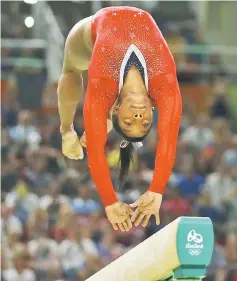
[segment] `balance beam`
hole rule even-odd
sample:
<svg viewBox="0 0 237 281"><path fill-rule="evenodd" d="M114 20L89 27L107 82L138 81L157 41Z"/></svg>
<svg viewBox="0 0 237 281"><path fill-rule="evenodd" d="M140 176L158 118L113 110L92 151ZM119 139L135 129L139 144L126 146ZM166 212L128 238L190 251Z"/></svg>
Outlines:
<svg viewBox="0 0 237 281"><path fill-rule="evenodd" d="M86 280L87 281L147 281L172 280L200 280L205 277L206 271L206 266L210 263L213 251L214 243L214 234L212 222L209 218L189 217L180 217L156 233L122 256Z"/></svg>

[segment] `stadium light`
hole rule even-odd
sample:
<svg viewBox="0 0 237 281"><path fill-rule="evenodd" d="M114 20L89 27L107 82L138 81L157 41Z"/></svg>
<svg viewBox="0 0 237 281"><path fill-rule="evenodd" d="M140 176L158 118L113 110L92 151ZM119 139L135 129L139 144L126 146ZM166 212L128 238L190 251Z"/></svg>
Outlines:
<svg viewBox="0 0 237 281"><path fill-rule="evenodd" d="M33 27L34 23L34 18L30 16L29 16L27 17L26 17L24 22L26 27L29 28Z"/></svg>
<svg viewBox="0 0 237 281"><path fill-rule="evenodd" d="M38 0L22 0L27 4L36 4Z"/></svg>

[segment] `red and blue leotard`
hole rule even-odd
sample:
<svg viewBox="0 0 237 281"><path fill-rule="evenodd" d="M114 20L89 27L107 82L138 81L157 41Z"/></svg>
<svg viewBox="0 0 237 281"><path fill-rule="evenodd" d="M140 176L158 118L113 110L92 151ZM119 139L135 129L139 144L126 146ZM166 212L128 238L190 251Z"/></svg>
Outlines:
<svg viewBox="0 0 237 281"><path fill-rule="evenodd" d="M112 7L100 10L94 17L92 24L92 37L94 45L93 51L88 71L88 84L86 97L84 107L84 118L87 146L87 150L89 166L92 178L100 195L102 201L105 206L111 205L117 201L116 195L111 181L110 172L105 154L105 146L107 139L107 116L112 106L116 100L123 85L124 79L132 56L138 63L140 72L142 76L149 95L153 100L159 114L158 129L159 141L156 152L155 167L152 181L148 190L159 193L163 193L172 170L174 163L176 151L176 146L182 110L182 102L176 75L176 68L173 58L163 37L153 18L146 12L137 8L127 7Z"/></svg>

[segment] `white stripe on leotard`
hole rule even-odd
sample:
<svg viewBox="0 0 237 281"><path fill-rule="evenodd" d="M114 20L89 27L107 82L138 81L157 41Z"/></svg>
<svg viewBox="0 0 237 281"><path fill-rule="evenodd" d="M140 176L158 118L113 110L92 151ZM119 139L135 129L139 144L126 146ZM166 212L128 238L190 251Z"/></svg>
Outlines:
<svg viewBox="0 0 237 281"><path fill-rule="evenodd" d="M147 71L146 62L144 57L140 50L133 44L131 45L130 45L125 55L120 68L120 72L119 87L119 92L120 92L123 86L123 78L126 65L133 51L135 53L144 69L144 75L145 85L148 92L148 75Z"/></svg>

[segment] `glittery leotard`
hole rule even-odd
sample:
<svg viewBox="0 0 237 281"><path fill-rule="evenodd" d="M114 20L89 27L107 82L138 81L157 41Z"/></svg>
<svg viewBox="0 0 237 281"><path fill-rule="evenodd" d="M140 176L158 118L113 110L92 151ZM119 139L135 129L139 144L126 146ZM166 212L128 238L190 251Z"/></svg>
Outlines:
<svg viewBox="0 0 237 281"><path fill-rule="evenodd" d="M110 172L105 154L105 145L107 138L107 119L108 113L116 100L120 91L123 86L124 80L131 64L136 64L143 78L147 90L159 112L158 131L159 138L156 152L155 167L152 181L150 185L149 190L154 192L163 193L173 167L176 153L176 145L180 123L182 107L181 97L176 76L176 70L174 60L164 39L160 31L152 17L146 12L137 8L127 7L113 7L100 10L94 17L92 24L92 37L94 45L93 51L88 71L88 82L87 93L84 108L84 118L87 146L88 161L91 175L105 207L118 201L111 181Z"/></svg>

